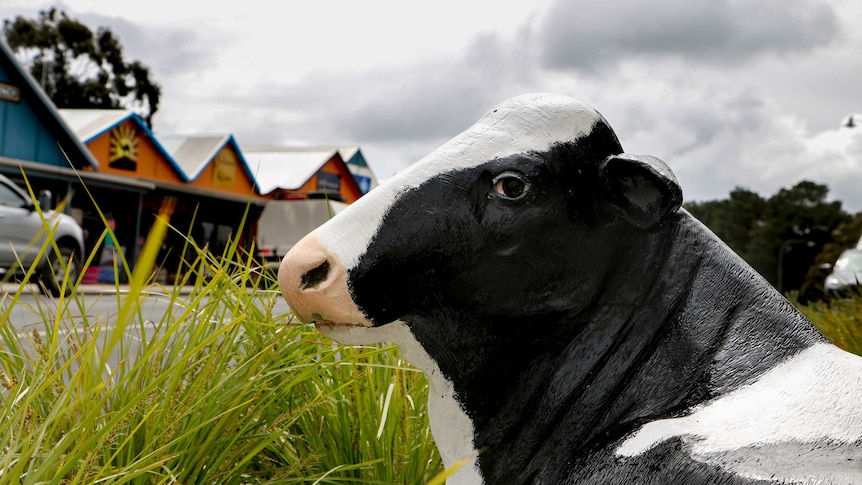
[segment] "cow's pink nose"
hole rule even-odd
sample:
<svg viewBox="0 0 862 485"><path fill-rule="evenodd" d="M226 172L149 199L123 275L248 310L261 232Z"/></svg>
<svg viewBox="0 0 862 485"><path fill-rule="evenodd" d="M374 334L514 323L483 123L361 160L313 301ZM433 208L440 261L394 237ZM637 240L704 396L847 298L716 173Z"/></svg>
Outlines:
<svg viewBox="0 0 862 485"><path fill-rule="evenodd" d="M279 287L288 304L300 321L305 322L351 324L367 326L371 324L352 300L347 284L347 275L337 256L328 252L313 232L296 244L283 259L278 272Z"/></svg>

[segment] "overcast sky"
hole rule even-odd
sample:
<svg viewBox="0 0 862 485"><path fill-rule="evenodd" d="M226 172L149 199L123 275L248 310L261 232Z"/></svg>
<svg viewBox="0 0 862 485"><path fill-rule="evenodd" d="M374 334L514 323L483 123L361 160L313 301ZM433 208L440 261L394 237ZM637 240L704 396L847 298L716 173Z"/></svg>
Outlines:
<svg viewBox="0 0 862 485"><path fill-rule="evenodd" d="M0 0L0 17L28 16L54 5L93 28L106 25L120 37L128 57L149 65L162 89L161 106L154 120L155 133L233 133L240 144L359 145L378 177L387 178L469 126L494 105L511 96L534 91L559 92L592 104L610 121L627 152L654 155L668 162L679 178L687 201L723 198L738 185L768 196L805 178L827 184L848 211L862 211L862 128L841 128L850 113L862 113L862 0L546 0L537 2L449 0L410 2L394 0L239 1L161 0L130 2L111 0L68 0L58 3L35 0Z"/></svg>

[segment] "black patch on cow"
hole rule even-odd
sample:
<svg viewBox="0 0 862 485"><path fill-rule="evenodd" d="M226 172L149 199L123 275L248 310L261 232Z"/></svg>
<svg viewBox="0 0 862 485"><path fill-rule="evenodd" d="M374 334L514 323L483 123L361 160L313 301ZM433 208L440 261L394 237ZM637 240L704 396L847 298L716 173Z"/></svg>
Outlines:
<svg viewBox="0 0 862 485"><path fill-rule="evenodd" d="M576 485L612 484L627 485L631 484L646 485L703 484L716 485L752 485L773 483L768 481L745 478L715 466L693 460L679 439L671 439L636 457L626 458L615 457L612 450L605 450L601 453L576 458L582 465L575 468L576 472L572 474L561 474L555 470L540 471L525 481L509 481L505 483L552 483L564 485Z"/></svg>
<svg viewBox="0 0 862 485"><path fill-rule="evenodd" d="M578 243L562 236L554 227L585 223L590 227L599 221L595 211L607 210L596 195L599 163L622 149L606 123L598 123L591 134L574 142L558 144L546 153L525 153L490 161L480 166L441 174L402 195L388 210L377 233L356 267L350 271L349 281L357 304L376 324L388 323L408 313L422 314L429 310L437 311L443 302L454 311L471 311L479 304L487 314L508 318L526 311L530 316L570 309L570 303L546 298L557 293L558 282L573 279L559 262L547 257L537 258L533 253L544 247L546 254L566 253ZM506 200L493 191L493 179L504 172L519 172L530 182L530 190L517 200ZM583 279L588 281L591 268L583 268ZM583 237L598 239L587 227ZM585 292L572 288L573 295Z"/></svg>
<svg viewBox="0 0 862 485"><path fill-rule="evenodd" d="M588 137L554 146L547 153L525 153L489 161L479 166L436 176L395 200L348 280L356 303L376 326L402 319L455 388L456 395L474 424L480 467L487 483L565 483L557 478L579 475L586 464L576 457L598 455L649 420L678 416L697 404L751 381L781 360L822 338L798 312L706 229L684 212L671 214L650 227L638 227L621 216L600 177L601 161L623 150L606 124L600 122ZM494 179L505 171L521 174L529 183L529 190L514 200L494 192ZM695 484L706 475L692 472ZM547 480L532 479L553 472Z"/></svg>

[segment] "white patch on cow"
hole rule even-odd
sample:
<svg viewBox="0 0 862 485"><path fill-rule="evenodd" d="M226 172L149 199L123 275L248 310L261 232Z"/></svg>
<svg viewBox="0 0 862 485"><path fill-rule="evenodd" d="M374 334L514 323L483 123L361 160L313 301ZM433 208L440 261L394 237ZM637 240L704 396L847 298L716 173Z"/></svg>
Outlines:
<svg viewBox="0 0 862 485"><path fill-rule="evenodd" d="M366 250L370 241L377 231L387 210L402 194L439 174L474 167L492 160L520 153L548 150L556 143L574 140L589 133L600 116L594 109L585 104L565 96L538 93L519 96L505 101L490 111L474 125L343 210L338 218L323 225L316 230L316 234L327 250L337 255L346 269L352 269Z"/></svg>
<svg viewBox="0 0 862 485"><path fill-rule="evenodd" d="M404 359L425 374L429 383L429 394L428 411L431 430L445 467L448 468L466 456L471 460L446 480L447 485L480 485L484 483L476 461L478 454L473 445L474 428L472 422L456 399L453 383L443 376L437 364L425 351L404 322L397 321L380 327L335 326L317 325L318 331L340 343L350 345L365 345L384 342L390 342L397 345Z"/></svg>
<svg viewBox="0 0 862 485"><path fill-rule="evenodd" d="M830 344L816 344L779 364L762 375L757 381L694 409L691 414L678 418L658 420L645 424L616 450L617 456L632 457L642 454L664 441L676 437L680 438L693 459L717 466L746 478L803 483L862 483L862 357L845 352Z"/></svg>

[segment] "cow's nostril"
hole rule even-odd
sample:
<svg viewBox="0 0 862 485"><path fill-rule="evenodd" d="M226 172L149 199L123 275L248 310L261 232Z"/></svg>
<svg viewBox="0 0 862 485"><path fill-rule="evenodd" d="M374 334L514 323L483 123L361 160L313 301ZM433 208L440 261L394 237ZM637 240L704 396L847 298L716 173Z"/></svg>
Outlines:
<svg viewBox="0 0 862 485"><path fill-rule="evenodd" d="M330 265L329 261L327 260L315 268L302 275L300 283L300 291L302 291L315 288L325 281L328 276Z"/></svg>

